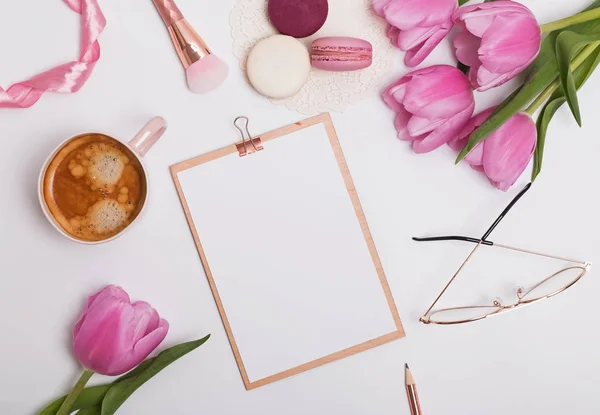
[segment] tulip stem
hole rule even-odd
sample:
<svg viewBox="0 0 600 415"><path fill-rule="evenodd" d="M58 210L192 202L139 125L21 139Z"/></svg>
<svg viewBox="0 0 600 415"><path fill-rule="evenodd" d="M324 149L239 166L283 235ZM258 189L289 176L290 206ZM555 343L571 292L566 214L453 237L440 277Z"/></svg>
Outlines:
<svg viewBox="0 0 600 415"><path fill-rule="evenodd" d="M561 87L560 79L556 79L535 99L525 111L527 113L532 116L539 107L546 102L557 89ZM570 65L571 71L575 71L596 49L600 44L599 40L588 45L574 58Z"/></svg>
<svg viewBox="0 0 600 415"><path fill-rule="evenodd" d="M94 373L94 372L86 369L82 374L70 393L65 399L63 403L56 414L57 415L67 415L71 413L71 408L76 399L82 391L87 383L90 379Z"/></svg>
<svg viewBox="0 0 600 415"><path fill-rule="evenodd" d="M590 10L562 19L556 21L541 25L540 26L542 33L548 33L560 29L573 25L600 18L600 8L595 8Z"/></svg>

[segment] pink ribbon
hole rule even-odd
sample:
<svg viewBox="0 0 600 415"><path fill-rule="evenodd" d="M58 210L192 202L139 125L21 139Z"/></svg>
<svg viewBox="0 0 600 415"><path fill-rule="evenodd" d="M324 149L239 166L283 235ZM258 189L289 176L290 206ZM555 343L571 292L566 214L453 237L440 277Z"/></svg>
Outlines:
<svg viewBox="0 0 600 415"><path fill-rule="evenodd" d="M0 108L28 108L35 104L46 91L64 93L75 93L84 85L91 74L96 63L100 57L100 47L97 40L106 25L106 20L96 0L63 0L72 10L80 14L82 27L81 33L80 56L79 60L60 65L26 80L13 85L6 90L0 87Z"/></svg>

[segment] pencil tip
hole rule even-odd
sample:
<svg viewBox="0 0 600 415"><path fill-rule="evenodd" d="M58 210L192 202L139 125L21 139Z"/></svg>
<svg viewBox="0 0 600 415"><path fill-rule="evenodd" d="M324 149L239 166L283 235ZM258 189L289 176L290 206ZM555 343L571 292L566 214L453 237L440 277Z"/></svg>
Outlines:
<svg viewBox="0 0 600 415"><path fill-rule="evenodd" d="M407 365L405 362L405 369L409 369L408 363Z"/></svg>

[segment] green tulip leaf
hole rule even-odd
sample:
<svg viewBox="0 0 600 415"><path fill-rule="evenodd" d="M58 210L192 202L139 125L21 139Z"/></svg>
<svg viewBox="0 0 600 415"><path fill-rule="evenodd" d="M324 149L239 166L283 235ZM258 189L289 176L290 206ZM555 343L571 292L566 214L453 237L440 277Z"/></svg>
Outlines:
<svg viewBox="0 0 600 415"><path fill-rule="evenodd" d="M600 33L589 35L584 35L570 31L563 31L557 36L555 45L560 82L568 104L578 125L581 126L581 117L577 95L577 88L573 74L570 66L572 60L575 56L582 48L591 43L600 40Z"/></svg>
<svg viewBox="0 0 600 415"><path fill-rule="evenodd" d="M566 100L563 90L557 90L549 99L539 114L537 121L537 130L538 136L536 149L534 155L534 161L532 177L533 182L541 172L545 142L548 126L555 113ZM577 91L583 86L600 62L600 46L573 72L574 83Z"/></svg>
<svg viewBox="0 0 600 415"><path fill-rule="evenodd" d="M462 6L468 2L470 0L458 0L458 3L459 7Z"/></svg>
<svg viewBox="0 0 600 415"><path fill-rule="evenodd" d="M83 409L79 410L76 415L101 415L101 405L98 405L91 407Z"/></svg>
<svg viewBox="0 0 600 415"><path fill-rule="evenodd" d="M79 410L78 414L82 414L81 410L97 407L101 407L103 401L108 391L114 386L124 381L143 375L150 366L155 366L155 362L162 353L168 352L179 347L195 343L200 343L187 352L177 357L169 363L167 365L193 350L208 340L210 335L195 342L185 343L165 350L155 358L148 359L143 362L134 369L126 374L120 377L112 383L108 384L89 387L84 388L73 404L71 411L74 412ZM67 395L55 400L40 412L39 415L54 415L58 412ZM95 412L90 412L90 414L95 414Z"/></svg>
<svg viewBox="0 0 600 415"><path fill-rule="evenodd" d="M497 106L494 112L499 111L500 111L511 102L512 99L518 95L523 87L523 85L521 85L514 91L502 102Z"/></svg>
<svg viewBox="0 0 600 415"><path fill-rule="evenodd" d="M152 358L146 360L133 370L115 380L112 384L108 384L84 388L72 406L72 412L73 412L79 409L84 409L100 405L106 394L112 385L120 381L136 376L145 370L152 362L156 358ZM55 415L66 398L66 395L54 401L41 411L39 415Z"/></svg>
<svg viewBox="0 0 600 415"><path fill-rule="evenodd" d="M88 387L83 390L73 403L71 411L73 412L77 410L91 407L101 404L104 397L110 388L110 385L100 385L98 386ZM39 415L55 415L58 411L67 396L63 396L50 404L39 413Z"/></svg>
<svg viewBox="0 0 600 415"><path fill-rule="evenodd" d="M162 351L159 355L154 358L150 364L146 365L142 371L135 375L119 381L112 385L106 394L102 402L102 406L101 415L113 415L129 397L140 387L146 382L172 363L194 350L206 342L211 337L209 335L201 339L194 341L181 344Z"/></svg>
<svg viewBox="0 0 600 415"><path fill-rule="evenodd" d="M472 133L468 143L458 156L457 162L463 159L475 146L486 138L516 113L521 110L555 80L558 78L559 72L556 54L556 39L562 31L569 30L584 35L600 35L600 18L552 32L542 41L540 52L538 56L527 70L527 77L519 92L508 97L477 130ZM586 10L600 7L600 0L595 0Z"/></svg>
<svg viewBox="0 0 600 415"><path fill-rule="evenodd" d="M574 77L577 90L578 90L584 85L600 63L600 45L588 57L574 72Z"/></svg>
<svg viewBox="0 0 600 415"><path fill-rule="evenodd" d="M117 380L112 383L113 384L132 378L137 376L141 374L155 361L156 357L152 358L151 358L144 361L134 369L118 378Z"/></svg>
<svg viewBox="0 0 600 415"><path fill-rule="evenodd" d="M547 102L543 108L537 120L537 143L534 155L534 161L532 177L532 181L536 181L535 180L541 171L544 151L545 141L548 126L555 113L566 100L564 96Z"/></svg>

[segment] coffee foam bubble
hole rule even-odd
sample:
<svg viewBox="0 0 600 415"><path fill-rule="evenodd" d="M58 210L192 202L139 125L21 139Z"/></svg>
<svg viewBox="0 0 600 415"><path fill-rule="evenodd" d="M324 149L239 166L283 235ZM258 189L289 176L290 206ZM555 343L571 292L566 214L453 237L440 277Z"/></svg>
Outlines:
<svg viewBox="0 0 600 415"><path fill-rule="evenodd" d="M99 233L104 233L113 232L126 225L128 220L128 213L123 209L119 203L113 200L101 200L91 207L88 213L88 220L94 225L94 229Z"/></svg>
<svg viewBox="0 0 600 415"><path fill-rule="evenodd" d="M100 236L104 234L113 233L125 227L129 222L129 218L128 205L123 205L114 200L108 199L106 200L100 200L90 207L86 215L82 217L76 217L71 219L70 223L75 233L83 237Z"/></svg>
<svg viewBox="0 0 600 415"><path fill-rule="evenodd" d="M96 143L85 150L85 154L89 159L89 163L87 167L87 173L88 177L92 182L94 186L103 187L115 186L119 181L123 173L125 167L129 161L126 155L119 150L112 146L104 143Z"/></svg>

